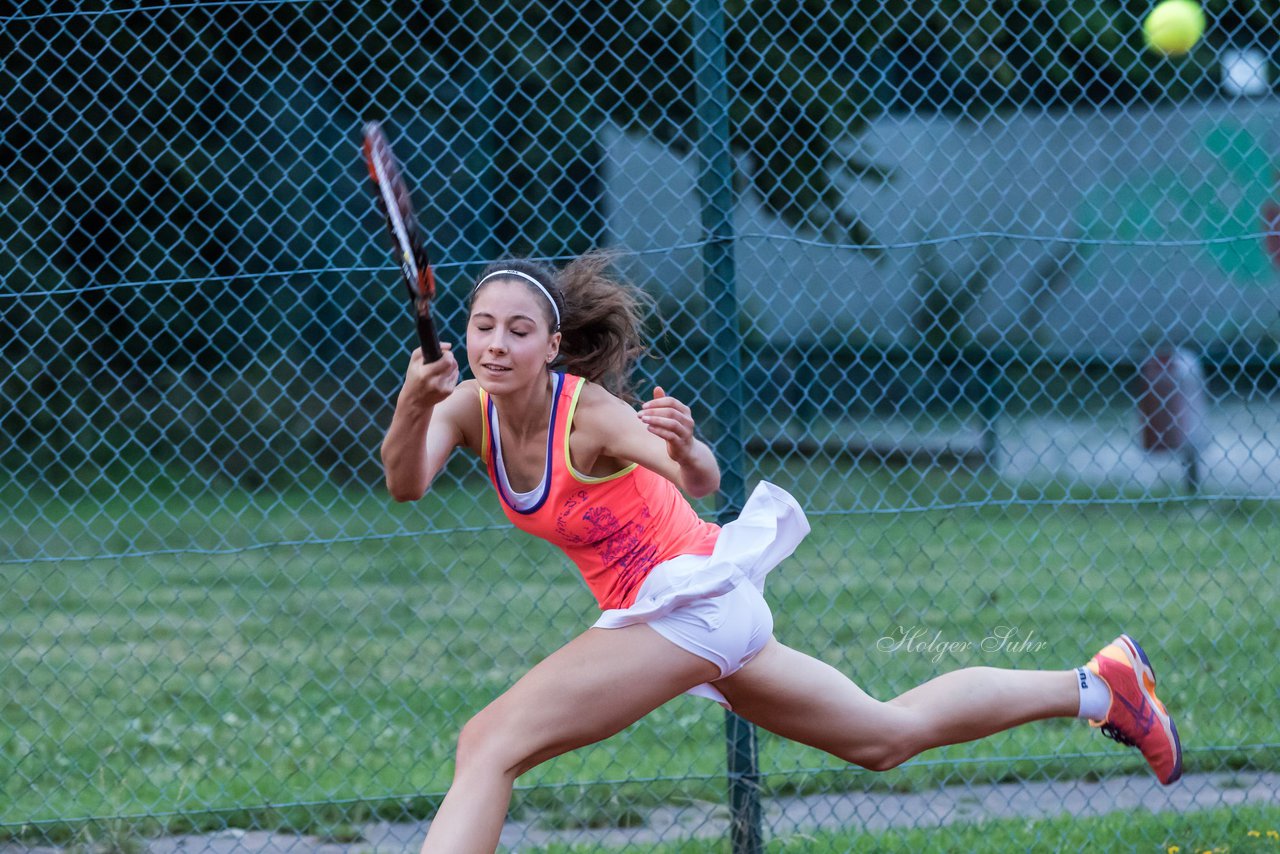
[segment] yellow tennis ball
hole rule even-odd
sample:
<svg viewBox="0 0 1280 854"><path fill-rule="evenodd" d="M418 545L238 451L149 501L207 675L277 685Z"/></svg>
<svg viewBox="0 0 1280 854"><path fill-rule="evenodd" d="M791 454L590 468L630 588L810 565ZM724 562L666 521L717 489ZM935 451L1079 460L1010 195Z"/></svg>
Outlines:
<svg viewBox="0 0 1280 854"><path fill-rule="evenodd" d="M1203 33L1205 25L1204 15L1199 5L1191 0L1165 0L1154 7L1142 26L1147 46L1164 54L1173 56L1185 54L1194 46Z"/></svg>

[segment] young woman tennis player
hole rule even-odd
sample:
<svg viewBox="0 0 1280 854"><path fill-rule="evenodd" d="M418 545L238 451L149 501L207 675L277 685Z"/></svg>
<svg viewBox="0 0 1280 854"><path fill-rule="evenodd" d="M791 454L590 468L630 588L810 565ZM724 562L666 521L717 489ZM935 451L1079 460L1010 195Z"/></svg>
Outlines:
<svg viewBox="0 0 1280 854"><path fill-rule="evenodd" d="M491 852L496 850L516 777L547 759L611 736L682 692L711 698L770 731L872 770L888 770L928 748L977 739L1036 719L1076 716L1088 718L1113 738L1139 748L1163 784L1181 776L1181 749L1175 725L1155 694L1155 675L1144 651L1125 634L1108 644L1084 667L1053 672L974 667L947 673L886 702L875 701L837 670L774 640L770 610L762 595L765 575L792 552L809 529L802 510L786 492L766 482L756 488L738 519L722 527L700 520L682 495L705 496L719 488L719 470L710 449L696 438L690 408L658 387L638 411L623 400L632 361L641 350L637 294L607 275L608 258L590 253L558 271L525 261L508 261L485 272L471 291L466 353L474 379L462 382L452 353L428 365L414 352L382 450L387 483L395 500L421 498L453 450L461 445L484 459L504 512L515 525L562 548L578 567L604 613L594 625L537 665L463 727L458 739L454 780L425 840L423 852Z"/></svg>

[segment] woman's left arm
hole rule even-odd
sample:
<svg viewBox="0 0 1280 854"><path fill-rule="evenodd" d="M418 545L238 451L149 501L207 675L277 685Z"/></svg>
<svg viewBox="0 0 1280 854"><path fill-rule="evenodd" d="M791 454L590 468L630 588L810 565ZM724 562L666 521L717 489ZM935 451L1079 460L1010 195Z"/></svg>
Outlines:
<svg viewBox="0 0 1280 854"><path fill-rule="evenodd" d="M592 385L585 388L574 423L576 432L584 429L592 460L599 455L639 464L665 477L694 498L704 497L719 490L720 472L712 450L694 436L694 422L688 406L668 395L659 387L654 389L653 399L645 402L638 412L599 386Z"/></svg>
<svg viewBox="0 0 1280 854"><path fill-rule="evenodd" d="M653 399L643 403L638 416L649 432L665 441L668 457L679 467L680 479L677 483L691 496L700 498L718 491L720 482L720 472L713 453L709 447L695 436L694 421L689 407L675 398L667 395L661 387L655 387Z"/></svg>

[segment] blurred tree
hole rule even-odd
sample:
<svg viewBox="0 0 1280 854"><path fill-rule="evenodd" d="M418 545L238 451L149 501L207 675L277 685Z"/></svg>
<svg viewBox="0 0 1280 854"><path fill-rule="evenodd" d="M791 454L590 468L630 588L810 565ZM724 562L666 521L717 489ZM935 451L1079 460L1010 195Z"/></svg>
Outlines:
<svg viewBox="0 0 1280 854"><path fill-rule="evenodd" d="M886 109L942 110L968 115L1007 109L1095 106L1186 95L1207 75L1198 56L1177 64L1163 63L1144 52L1138 23L1148 10L1147 0L1101 3L1090 0L947 0L889 4L879 0L811 0L782 4L767 0L725 0L732 147L743 157L743 181L776 216L832 241L865 245L876 240L855 212L846 208L834 173L877 182L890 177L870 162L845 155L840 146ZM497 143L497 203L504 212L501 245L510 245L516 233L545 248L545 237L578 232L563 251L576 251L601 223L595 204L596 130L605 119L686 153L693 151L695 95L690 0L539 0L515 5L494 0L424 5L421 50L465 76L485 66ZM569 215L562 220L536 204L549 198Z"/></svg>
<svg viewBox="0 0 1280 854"><path fill-rule="evenodd" d="M695 133L690 0L435 0L377 5L341 0L330 3L217 5L14 19L0 35L6 57L0 117L8 128L3 150L16 175L38 176L23 191L40 205L40 181L68 186L67 231L84 235L73 260L95 282L232 269L258 273L303 255L325 259L287 229L300 215L287 216L289 164L274 162L289 125L304 121L289 98L301 92L360 116L408 109L430 121L448 116L465 129L454 143L472 148L452 190L473 200L455 211L491 222L488 250L568 255L600 241L602 227L599 128L609 121L689 153ZM874 236L844 204L835 172L873 181L890 177L840 147L884 109L946 110L969 116L994 110L1109 104L1187 94L1204 75L1199 56L1174 64L1147 55L1138 28L1147 0L1096 3L1091 0L919 0L891 4L876 0L725 0L732 147L741 155L742 185L785 221L838 242L873 243ZM1233 27L1223 38L1271 25L1275 3L1218 3L1207 8ZM176 242L163 233L179 218L189 226Z"/></svg>

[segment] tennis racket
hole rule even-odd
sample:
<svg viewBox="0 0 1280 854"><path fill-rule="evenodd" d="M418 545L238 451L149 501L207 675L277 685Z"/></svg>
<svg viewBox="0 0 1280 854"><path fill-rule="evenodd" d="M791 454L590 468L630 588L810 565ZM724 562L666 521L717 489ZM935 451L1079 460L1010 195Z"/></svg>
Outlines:
<svg viewBox="0 0 1280 854"><path fill-rule="evenodd" d="M441 349L431 313L431 302L435 295L434 275L415 215L408 189L385 134L377 121L365 124L363 149L370 175L377 188L377 198L385 214L392 241L393 255L400 268L415 316L417 333L426 363L441 358Z"/></svg>

